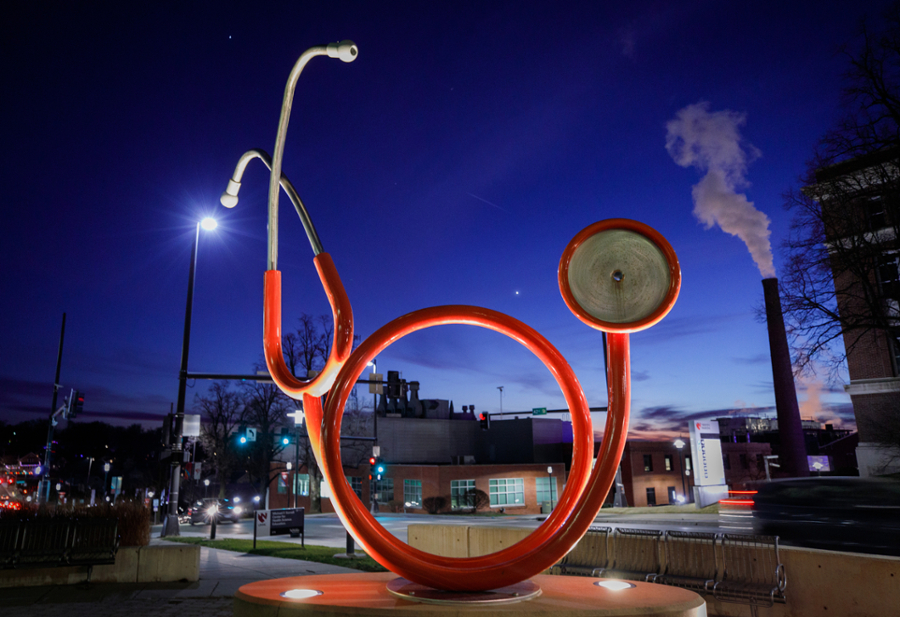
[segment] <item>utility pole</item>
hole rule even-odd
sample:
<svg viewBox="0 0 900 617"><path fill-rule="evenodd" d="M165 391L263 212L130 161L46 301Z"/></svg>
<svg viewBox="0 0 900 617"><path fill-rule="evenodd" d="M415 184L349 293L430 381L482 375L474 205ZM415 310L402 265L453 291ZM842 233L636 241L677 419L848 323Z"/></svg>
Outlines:
<svg viewBox="0 0 900 617"><path fill-rule="evenodd" d="M51 461L52 441L57 412L58 393L60 386L59 382L66 320L66 313L64 312L62 318L62 323L56 368L49 426L48 427L47 447L45 453L43 469L44 475L41 481L38 497L38 502L48 503L50 494L50 483L49 474Z"/></svg>

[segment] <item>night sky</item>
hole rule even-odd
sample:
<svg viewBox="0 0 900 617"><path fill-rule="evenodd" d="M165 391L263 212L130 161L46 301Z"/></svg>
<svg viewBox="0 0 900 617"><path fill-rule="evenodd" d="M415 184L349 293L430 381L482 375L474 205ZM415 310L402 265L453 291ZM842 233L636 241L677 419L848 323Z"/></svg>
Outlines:
<svg viewBox="0 0 900 617"><path fill-rule="evenodd" d="M360 48L355 63L315 57L299 78L283 168L296 187L345 283L360 336L414 309L443 304L474 304L507 313L539 330L569 359L594 407L606 404L600 335L570 314L559 293L556 274L561 252L577 231L600 219L625 216L652 225L668 238L682 261L683 285L678 303L662 324L633 336L633 435L657 439L685 429L687 420L738 412L774 413L766 327L754 314L762 301L761 272L743 241L716 223L716 207L752 203L757 258L765 262L767 232L777 273L789 220L780 195L795 184L818 138L836 121L844 61L835 48L851 39L861 17L878 18L887 2L387 2L297 2L71 3L11 1L0 21L0 134L3 140L0 335L0 421L46 418L50 408L61 318L68 313L60 384L86 392L85 419L156 426L176 399L190 249L196 221L213 213L221 226L200 234L189 371L249 373L261 359L268 171L256 160L246 172L239 206L227 211L217 201L243 151L273 148L285 80L305 48L351 38ZM412 335L378 356L379 371L396 370L421 383L420 395L498 412L502 385L504 412L564 406L552 375L528 351L499 334L461 326L448 326ZM299 219L282 195L279 266L284 276L284 327L290 330L299 314L330 314ZM802 415L854 427L848 399L839 384L799 383ZM209 384L198 380L188 391L188 406Z"/></svg>

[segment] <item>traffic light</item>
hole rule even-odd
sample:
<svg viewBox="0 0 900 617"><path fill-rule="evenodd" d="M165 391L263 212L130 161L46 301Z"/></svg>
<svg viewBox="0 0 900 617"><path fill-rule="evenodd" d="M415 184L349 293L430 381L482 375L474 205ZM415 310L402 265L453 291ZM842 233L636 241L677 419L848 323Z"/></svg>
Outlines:
<svg viewBox="0 0 900 617"><path fill-rule="evenodd" d="M84 399L84 394L78 391L74 391L69 402L69 410L67 416L68 418L73 419L77 417L77 415L83 411Z"/></svg>
<svg viewBox="0 0 900 617"><path fill-rule="evenodd" d="M479 416L480 426L481 430L488 430L490 427L490 416L487 412L482 412Z"/></svg>
<svg viewBox="0 0 900 617"><path fill-rule="evenodd" d="M380 457L378 457L375 466L374 470L375 474L375 478L380 481L385 473L386 469L386 465L385 465Z"/></svg>
<svg viewBox="0 0 900 617"><path fill-rule="evenodd" d="M285 446L289 445L292 441L290 433L288 428L281 428L281 434L280 441L281 439L281 444Z"/></svg>
<svg viewBox="0 0 900 617"><path fill-rule="evenodd" d="M247 441L246 431L247 427L243 425L240 425L237 432L238 440L239 445L246 445Z"/></svg>

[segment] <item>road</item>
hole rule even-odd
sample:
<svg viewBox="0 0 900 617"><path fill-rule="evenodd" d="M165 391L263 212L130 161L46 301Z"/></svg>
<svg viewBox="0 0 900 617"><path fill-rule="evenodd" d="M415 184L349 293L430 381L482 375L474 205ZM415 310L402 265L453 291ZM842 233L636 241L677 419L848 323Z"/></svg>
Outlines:
<svg viewBox="0 0 900 617"><path fill-rule="evenodd" d="M643 529L664 529L681 531L751 533L748 519L702 514L668 515L664 514L608 515L600 514L594 524L612 527L623 527ZM482 525L504 527L537 528L545 517L536 515L492 517L457 515L399 514L380 514L375 518L383 527L399 539L406 542L408 524ZM335 514L306 515L305 522L305 543L342 548L346 546L346 531ZM218 523L217 528L217 538L253 539L253 531L250 518L237 523ZM192 525L185 524L180 526L181 535L187 537L209 537L210 525ZM299 543L301 539L294 539L285 534L260 539ZM161 524L151 527L151 536L158 537L161 531Z"/></svg>

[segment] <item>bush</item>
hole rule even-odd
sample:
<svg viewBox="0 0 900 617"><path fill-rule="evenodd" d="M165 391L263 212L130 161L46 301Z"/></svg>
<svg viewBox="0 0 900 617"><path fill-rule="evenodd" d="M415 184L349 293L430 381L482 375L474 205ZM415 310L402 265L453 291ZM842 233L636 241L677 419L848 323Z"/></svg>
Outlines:
<svg viewBox="0 0 900 617"><path fill-rule="evenodd" d="M430 514L436 514L447 509L450 500L446 497L442 496L433 496L424 499L422 505L425 510Z"/></svg>
<svg viewBox="0 0 900 617"><path fill-rule="evenodd" d="M468 503L472 505L472 513L488 508L490 504L490 499L487 493L479 489L470 489L467 493L467 497Z"/></svg>
<svg viewBox="0 0 900 617"><path fill-rule="evenodd" d="M0 510L0 519L9 520L18 520L64 518L86 519L91 518L117 518L117 533L120 546L145 546L149 544L150 534L150 511L139 502L120 500L115 506L107 503L94 506L79 505L75 506L56 505L26 506L19 510Z"/></svg>
<svg viewBox="0 0 900 617"><path fill-rule="evenodd" d="M404 502L402 501L392 499L388 503L389 511L395 513L399 513L403 512L404 508Z"/></svg>

